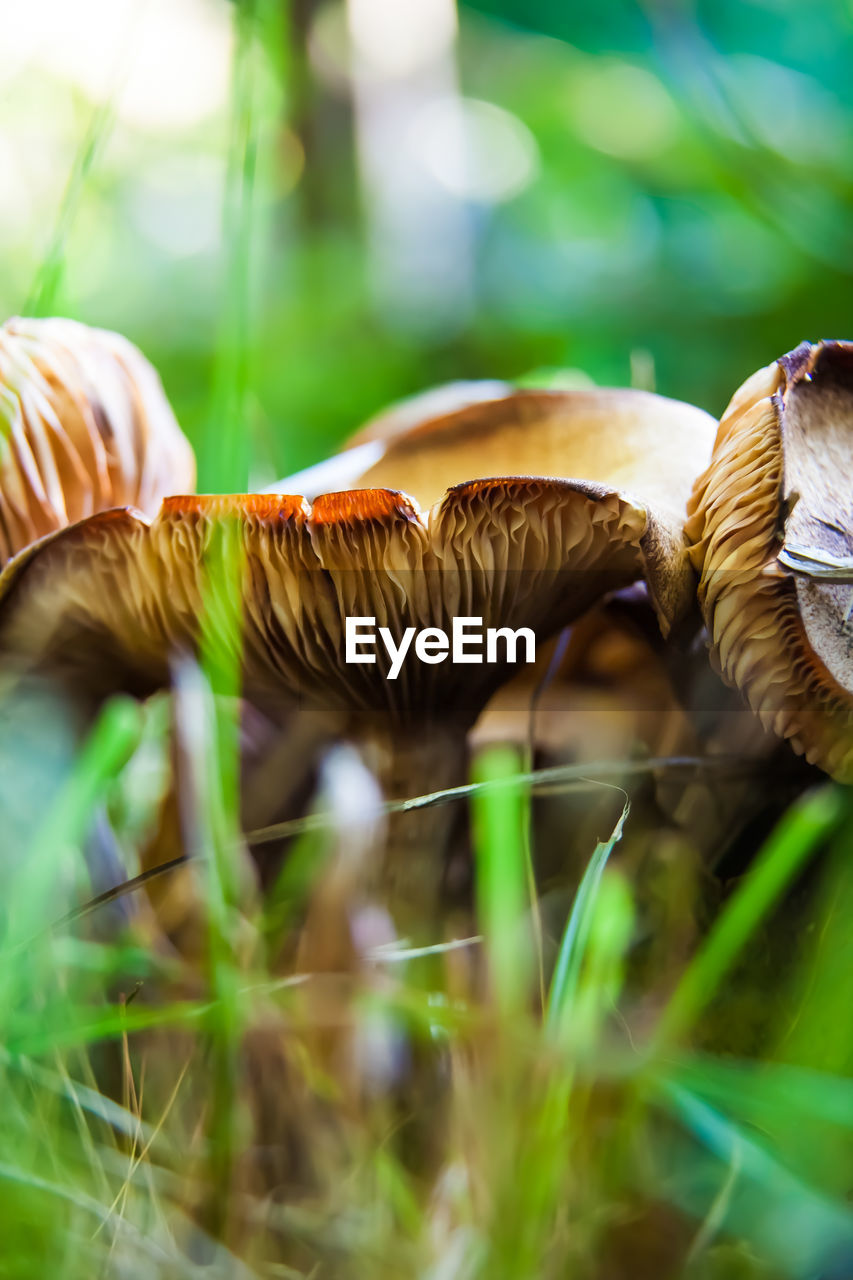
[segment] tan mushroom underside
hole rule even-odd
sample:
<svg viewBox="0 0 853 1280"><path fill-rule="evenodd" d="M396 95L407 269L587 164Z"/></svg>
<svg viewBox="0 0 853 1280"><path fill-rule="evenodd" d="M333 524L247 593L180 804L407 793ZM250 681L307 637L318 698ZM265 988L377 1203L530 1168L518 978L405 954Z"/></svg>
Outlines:
<svg viewBox="0 0 853 1280"><path fill-rule="evenodd" d="M0 577L0 654L26 665L59 672L102 693L117 688L141 689L166 682L173 655L197 647L201 619L214 591L218 618L224 606L240 619L247 696L345 708L421 728L435 716L471 722L492 690L506 678L506 666L426 665L410 657L396 681L386 679L388 662L380 645L375 666L344 664L344 619L372 615L398 639L404 627L439 627L449 632L455 616L483 617L483 626L531 627L542 641L605 593L635 579L642 573L645 512L616 492L575 482L506 478L457 486L426 514L406 495L378 489L326 495L310 506L300 497L171 498L152 522L130 509L103 513L48 538L17 557ZM221 529L231 529L241 562L238 591L206 583L205 565Z"/></svg>
<svg viewBox="0 0 853 1280"><path fill-rule="evenodd" d="M129 503L153 515L164 495L193 489L195 478L194 459L163 392L157 373L136 347L121 336L64 319L15 319L0 327L0 564L43 535L102 510Z"/></svg>
<svg viewBox="0 0 853 1280"><path fill-rule="evenodd" d="M571 391L520 391L431 419L390 439L382 457L363 473L357 483L401 488L426 507L454 482L503 473L558 477L578 477L630 495L648 512L643 540L646 577L665 633L689 612L695 601L695 580L687 557L683 531L687 501L695 479L709 461L717 424L708 414L693 406L645 392L623 389L595 389Z"/></svg>
<svg viewBox="0 0 853 1280"><path fill-rule="evenodd" d="M726 681L741 689L765 728L790 741L793 749L837 778L853 781L853 647L843 618L851 588L792 578L776 560L785 543L822 547L836 555L849 547L851 529L850 490L853 461L853 398L848 387L834 385L831 369L842 343L803 348L753 375L736 394L722 419L711 463L695 487L687 527L693 563L700 574L699 600L711 638L713 655Z"/></svg>

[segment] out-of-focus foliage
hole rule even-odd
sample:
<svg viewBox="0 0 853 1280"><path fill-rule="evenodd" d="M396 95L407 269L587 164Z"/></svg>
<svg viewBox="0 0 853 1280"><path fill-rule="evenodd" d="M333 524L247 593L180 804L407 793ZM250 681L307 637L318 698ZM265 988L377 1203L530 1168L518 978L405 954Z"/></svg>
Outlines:
<svg viewBox="0 0 853 1280"><path fill-rule="evenodd" d="M35 0L5 23L0 81L0 311L49 310L124 330L159 365L180 419L200 449L203 483L239 487L247 461L219 442L245 424L250 478L259 484L321 457L364 417L397 396L451 377L519 377L539 370L577 369L599 382L639 382L719 412L743 374L807 337L843 336L848 326L852 250L853 24L846 3L821 5L820 18L784 0L579 5L547 0L485 0L460 6L456 28L451 0L417 0L405 7L416 36L395 46L388 3L350 0L350 22L340 1L228 5L222 0L90 0L73 6ZM397 236L410 275L383 282L375 248ZM414 91L421 104L405 137L382 137L383 121L405 112ZM371 20L391 50L391 66L370 66ZM412 183L411 199L393 201L396 190Z"/></svg>

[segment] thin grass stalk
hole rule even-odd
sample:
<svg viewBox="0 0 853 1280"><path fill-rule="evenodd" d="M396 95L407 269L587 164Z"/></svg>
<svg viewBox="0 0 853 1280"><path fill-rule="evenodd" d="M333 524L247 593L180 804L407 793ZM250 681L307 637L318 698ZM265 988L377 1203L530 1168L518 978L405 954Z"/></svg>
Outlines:
<svg viewBox="0 0 853 1280"><path fill-rule="evenodd" d="M254 195L260 122L256 102L256 76L259 53L256 36L258 0L241 0L232 7L235 36L231 92L231 127L226 174L223 219L223 231L225 278L212 385L212 401L206 429L198 449L199 490L203 492L246 492L248 485L250 447L246 414L251 336L251 286Z"/></svg>

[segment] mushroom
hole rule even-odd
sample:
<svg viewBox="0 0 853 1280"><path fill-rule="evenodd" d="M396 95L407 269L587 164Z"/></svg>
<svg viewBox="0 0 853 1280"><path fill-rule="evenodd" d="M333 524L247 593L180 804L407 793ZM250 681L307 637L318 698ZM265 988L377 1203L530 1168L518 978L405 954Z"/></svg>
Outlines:
<svg viewBox="0 0 853 1280"><path fill-rule="evenodd" d="M312 498L324 492L351 487L365 471L383 456L389 440L408 431L429 419L473 404L502 398L512 391L510 384L494 381L483 380L451 382L431 388L397 402L373 417L358 430L343 450L268 487L264 492L298 492Z"/></svg>
<svg viewBox="0 0 853 1280"><path fill-rule="evenodd" d="M0 578L0 651L6 661L62 676L77 696L86 686L101 696L121 687L141 695L167 682L173 653L196 647L205 601L204 557L219 522L235 522L243 554L241 588L244 697L266 707L284 704L341 710L374 752L387 793L398 797L458 780L468 727L507 671L507 661L460 666L411 659L392 681L390 660L380 648L373 664L345 665L346 617L372 617L399 642L409 628L452 630L457 615L482 617L485 627L530 628L543 638L585 609L598 595L635 578L641 571L645 512L613 492L566 481L502 480L459 486L426 515L403 495L381 490L325 496L310 507L299 498L169 499L153 523L129 510L101 513L41 541L15 559ZM410 822L404 841L421 845L433 868L421 875L412 899L421 903L434 868L434 829L414 832Z"/></svg>
<svg viewBox="0 0 853 1280"><path fill-rule="evenodd" d="M382 429L379 439L367 428L355 435L351 469L347 469L347 452L330 461L350 484L390 487L404 491L426 508L439 500L443 492L460 481L500 475L581 478L628 495L646 512L646 526L641 539L643 567L664 634L689 614L693 606L695 579L689 564L683 532L687 496L696 477L709 458L717 423L708 414L694 406L646 392L620 388L565 391L515 391L499 395L500 384L486 384L478 401L465 400L451 412L411 425L411 415L399 420L394 430ZM299 478L311 478L310 469Z"/></svg>
<svg viewBox="0 0 853 1280"><path fill-rule="evenodd" d="M700 575L699 601L710 636L712 655L725 680L740 689L766 729L789 741L794 750L838 779L853 782L853 644L848 620L853 542L849 478L853 454L853 343L826 340L815 345L806 342L747 380L733 398L721 420L711 462L694 487L687 527L691 558Z"/></svg>
<svg viewBox="0 0 853 1280"><path fill-rule="evenodd" d="M597 477L641 495L650 508L650 528L663 528L670 536L666 555L647 555L646 577L665 635L673 629L686 636L693 618L696 580L687 568L683 529L687 494L710 451L717 424L700 410L646 393L607 389L569 392L518 392L487 404L469 406L396 436L362 476L362 483L398 484L425 501L458 470L473 474L478 466L558 470L569 463L573 474ZM601 758L627 759L633 746L664 756L678 734L683 754L744 754L745 779L711 770L691 782L682 774L676 786L663 774L655 782L665 808L686 815L704 805L701 821L683 820L710 860L717 859L742 828L756 799L755 776L760 768L774 769L780 791L799 784L783 767L759 725L753 730L750 711L733 706L698 646L668 644L657 650L657 662L642 674L639 660L633 673L646 710L639 741L607 744L601 735L608 721L613 728L619 716L592 715L593 731L583 729L584 709L601 691L593 680L573 681L569 655L558 670L549 672L548 653L535 669L522 670L491 699L471 734L474 742L499 738L533 745L550 759ZM577 652L578 642L603 650L612 643L615 600L585 615L573 629L568 653ZM620 688L615 700L624 730L630 725L630 695ZM632 588L638 617L643 613L637 587ZM532 700L538 713L531 719Z"/></svg>
<svg viewBox="0 0 853 1280"><path fill-rule="evenodd" d="M443 416L472 405L502 399L514 391L510 384L495 380L463 380L438 385L398 401L374 416L359 429L349 442L349 447L356 447L364 443L378 441L386 442L405 433L426 421Z"/></svg>
<svg viewBox="0 0 853 1280"><path fill-rule="evenodd" d="M129 509L104 512L40 541L17 557L0 577L0 656L58 677L77 695L87 688L98 698L120 688L142 694L167 683L174 654L196 650L209 589L207 559L218 528L235 530L241 558L240 581L226 602L242 619L243 697L264 708L318 708L338 712L370 750L388 796L399 798L461 780L467 731L492 693L512 671L508 634L527 628L536 646L605 595L645 576L649 579L665 626L680 620L694 594L679 515L694 475L710 448L714 422L700 411L639 392L512 396L450 415L389 442L386 458L411 457L413 438L425 439L433 466L421 491L433 498L437 471L450 472L469 413L480 457L500 465L514 458L532 470L538 437L545 471L562 470L567 476L478 477L454 485L425 511L405 492L375 487L319 496L311 505L301 497L270 495L169 497L153 521ZM428 810L406 816L405 834L392 824L383 882L418 907L434 895L437 831L443 812ZM452 635L461 618L480 619L483 632L495 631L494 660L450 662L440 634ZM348 619L371 619L385 643L347 663ZM617 486L632 481L635 492L654 491L654 509ZM443 437L450 457L435 448ZM526 656L527 634L516 639Z"/></svg>
<svg viewBox="0 0 853 1280"><path fill-rule="evenodd" d="M506 626L531 625L545 638L611 589L648 575L666 623L680 616L691 583L680 535L680 511L695 472L710 447L713 422L703 411L639 391L520 393L452 413L393 439L384 458L369 472L392 471L432 504L425 514L407 492L374 487L321 496L311 506L301 497L274 495L171 497L152 523L133 510L112 510L31 547L0 576L0 635L4 650L72 669L82 664L93 678L111 680L116 664L155 685L164 681L171 652L195 645L202 606L202 562L215 524L237 524L244 553L245 674L247 691L263 696L273 688L291 698L336 697L347 709L377 710L377 698L392 723L423 723L425 712L441 717L468 701L473 686L500 684L499 672L478 681L435 660L406 666L392 689L388 661L348 669L343 663L345 618L371 616L399 632L404 622L443 628L462 613ZM540 463L539 475L479 477L483 455L492 463ZM90 649L65 642L73 635L99 637L112 650L112 665L92 664ZM446 476L466 467L475 474L440 497Z"/></svg>
<svg viewBox="0 0 853 1280"><path fill-rule="evenodd" d="M503 742L530 746L539 763L629 762L640 754L656 757L696 753L696 736L667 664L670 648L663 642L649 598L639 583L599 601L556 640L545 647L535 667L522 669L495 693L471 733L472 748Z"/></svg>
<svg viewBox="0 0 853 1280"><path fill-rule="evenodd" d="M576 481L506 478L458 485L426 514L406 495L387 490L359 490L321 496L311 506L299 496L171 497L153 521L128 508L103 512L35 543L11 562L0 578L0 646L6 658L81 679L104 695L115 687L154 688L166 682L173 653L196 648L205 602L205 557L218 525L236 527L242 553L241 605L245 695L251 699L337 707L366 717L376 716L407 733L450 718L466 721L504 674L505 663L482 664L482 669L425 661L403 663L392 679L392 656L378 645L374 663L345 663L346 619L372 617L398 640L408 626L451 629L457 615L482 616L484 625L529 626L549 635L603 593L642 574L646 511L612 490Z"/></svg>
<svg viewBox="0 0 853 1280"><path fill-rule="evenodd" d="M195 477L194 459L163 392L158 375L138 349L121 336L65 319L13 319L0 327L0 419L5 440L0 463L0 564L44 535L98 511L130 503L152 514L167 493L192 489Z"/></svg>

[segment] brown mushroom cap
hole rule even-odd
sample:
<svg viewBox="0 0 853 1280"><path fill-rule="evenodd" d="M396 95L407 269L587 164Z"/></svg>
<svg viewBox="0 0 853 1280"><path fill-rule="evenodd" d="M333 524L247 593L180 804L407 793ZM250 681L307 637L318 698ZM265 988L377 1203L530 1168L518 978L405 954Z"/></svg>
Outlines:
<svg viewBox="0 0 853 1280"><path fill-rule="evenodd" d="M501 399L514 392L510 384L495 380L462 380L434 386L398 401L374 416L361 427L349 441L350 446L356 446L369 441L386 441L403 434L424 422L475 404Z"/></svg>
<svg viewBox="0 0 853 1280"><path fill-rule="evenodd" d="M693 562L700 573L699 598L711 639L712 651L726 681L740 688L765 728L790 741L793 749L837 778L853 781L853 637L845 619L851 595L842 564L853 555L850 479L853 462L853 343L824 342L805 344L754 375L739 389L722 418L710 466L695 486L687 528ZM800 568L797 577L785 571Z"/></svg>
<svg viewBox="0 0 853 1280"><path fill-rule="evenodd" d="M393 486L413 495L425 507L456 481L503 473L581 479L624 493L648 514L642 541L644 570L665 633L690 610L694 600L694 579L687 556L683 532L687 501L697 475L709 461L717 424L708 414L693 406L642 391L623 389L595 389L571 391L522 391L466 407L425 422L388 440L383 456L360 476L359 484Z"/></svg>
<svg viewBox="0 0 853 1280"><path fill-rule="evenodd" d="M345 618L373 617L399 640L404 627L438 627L450 633L455 616L483 617L483 627L530 627L542 641L605 593L637 578L641 571L646 512L612 490L572 481L503 478L460 484L426 514L406 495L382 489L324 495L313 503L289 496L181 497L168 499L153 522L127 508L99 514L40 541L15 558L0 577L0 655L27 666L59 673L102 694L121 687L141 692L168 681L170 661L177 652L196 650L205 603L205 560L218 527L236 529L242 562L239 587L245 692L252 701L279 699L306 705L342 708L420 729L441 718L469 725L495 687L506 678L506 664L426 665L410 654L395 681L387 679L389 662L380 644L373 665L345 664Z"/></svg>
<svg viewBox="0 0 853 1280"><path fill-rule="evenodd" d="M326 492L352 487L373 463L382 457L389 440L405 433L427 420L476 403L501 399L513 390L508 383L485 381L461 381L442 384L396 402L375 415L359 428L341 451L288 476L267 487L264 492L300 492L312 499Z"/></svg>
<svg viewBox="0 0 853 1280"><path fill-rule="evenodd" d="M0 327L0 429L4 438L0 462L0 563L45 534L104 509L130 503L152 514L167 493L194 487L195 461L163 392L158 375L136 347L118 335L64 319L15 319Z"/></svg>

